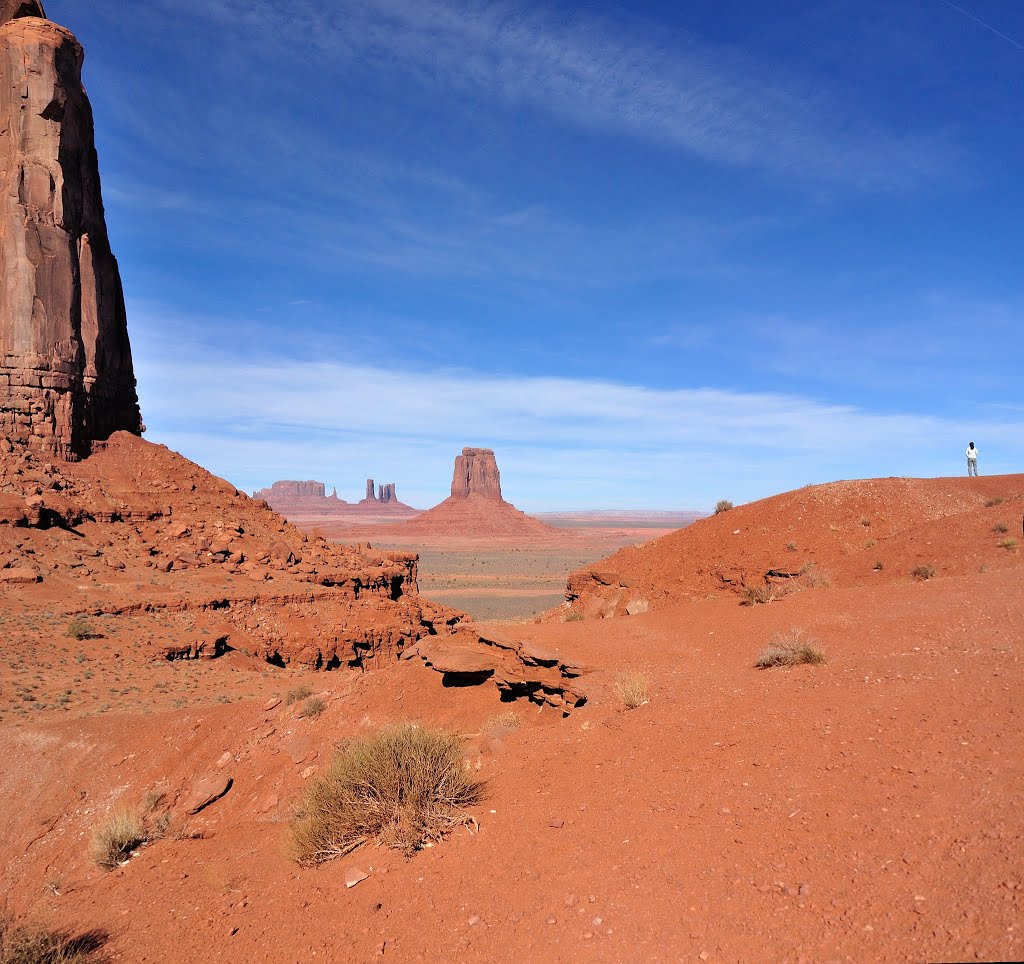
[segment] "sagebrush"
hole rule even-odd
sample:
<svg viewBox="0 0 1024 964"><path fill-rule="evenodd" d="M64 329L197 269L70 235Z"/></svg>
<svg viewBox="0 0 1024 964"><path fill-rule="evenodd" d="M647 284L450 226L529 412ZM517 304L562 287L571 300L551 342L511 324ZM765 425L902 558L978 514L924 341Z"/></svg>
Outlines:
<svg viewBox="0 0 1024 964"><path fill-rule="evenodd" d="M100 960L98 953L106 941L106 935L98 931L81 934L76 936L38 924L20 923L7 916L0 916L0 964L84 964L90 962L97 964Z"/></svg>
<svg viewBox="0 0 1024 964"><path fill-rule="evenodd" d="M323 776L308 783L301 805L289 828L292 858L303 864L314 864L345 855L371 839L410 855L468 818L463 809L480 801L484 786L467 767L460 738L450 733L425 729L410 724L381 731L375 735L352 741L339 750Z"/></svg>
<svg viewBox="0 0 1024 964"><path fill-rule="evenodd" d="M715 513L716 515L734 508L734 504L729 500L724 499L718 501L715 506Z"/></svg>
<svg viewBox="0 0 1024 964"><path fill-rule="evenodd" d="M145 822L139 814L131 810L122 808L114 811L104 820L93 829L90 841L90 851L92 858L97 864L106 869L112 869L127 860L133 851L148 840Z"/></svg>
<svg viewBox="0 0 1024 964"><path fill-rule="evenodd" d="M826 657L816 640L805 639L801 630L792 630L789 634L779 635L773 638L765 649L759 654L755 663L756 668L763 669L782 666L809 665L820 665L826 663Z"/></svg>

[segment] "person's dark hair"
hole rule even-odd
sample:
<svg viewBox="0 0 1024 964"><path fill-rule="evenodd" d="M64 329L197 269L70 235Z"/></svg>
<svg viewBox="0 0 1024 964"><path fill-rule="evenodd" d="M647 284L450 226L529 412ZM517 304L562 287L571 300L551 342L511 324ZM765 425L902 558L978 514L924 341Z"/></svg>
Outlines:
<svg viewBox="0 0 1024 964"><path fill-rule="evenodd" d="M968 443L970 448L974 448L974 442L973 441Z"/></svg>

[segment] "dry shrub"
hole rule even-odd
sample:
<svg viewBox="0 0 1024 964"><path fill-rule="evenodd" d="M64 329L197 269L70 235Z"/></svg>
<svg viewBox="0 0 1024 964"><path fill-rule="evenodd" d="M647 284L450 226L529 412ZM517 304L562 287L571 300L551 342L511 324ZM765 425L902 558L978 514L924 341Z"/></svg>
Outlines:
<svg viewBox="0 0 1024 964"><path fill-rule="evenodd" d="M1005 534L1009 531L1009 527L1007 523L1003 522L998 522L993 526L992 531L995 534Z"/></svg>
<svg viewBox="0 0 1024 964"><path fill-rule="evenodd" d="M563 622L567 623L572 622L579 622L584 621L584 617L582 613L576 612L570 612L564 616Z"/></svg>
<svg viewBox="0 0 1024 964"><path fill-rule="evenodd" d="M629 709L635 709L649 702L649 677L638 669L624 674L617 679L615 686L615 693L625 706Z"/></svg>
<svg viewBox="0 0 1024 964"><path fill-rule="evenodd" d="M290 706L295 703L305 699L311 696L313 692L312 687L306 684L302 684L292 689L286 694L284 702L286 706Z"/></svg>
<svg viewBox="0 0 1024 964"><path fill-rule="evenodd" d="M83 617L75 617L69 623L66 630L66 635L69 637L79 641L90 639L93 635L93 629L90 623Z"/></svg>
<svg viewBox="0 0 1024 964"><path fill-rule="evenodd" d="M466 767L461 742L457 736L408 724L356 740L341 748L322 777L308 783L302 803L290 826L292 858L303 864L314 864L347 854L365 842L373 839L411 855L429 841L439 840L447 830L467 820L462 809L481 800L484 785Z"/></svg>
<svg viewBox="0 0 1024 964"><path fill-rule="evenodd" d="M936 571L933 566L923 564L914 568L911 572L912 577L917 580L922 581L928 580L936 575Z"/></svg>
<svg viewBox="0 0 1024 964"><path fill-rule="evenodd" d="M999 547L1003 548L1007 550L1013 550L1017 547L1018 543L1015 538L1008 538L1003 540L998 543Z"/></svg>
<svg viewBox="0 0 1024 964"><path fill-rule="evenodd" d="M144 821L137 813L123 808L113 811L108 818L94 828L90 840L90 852L93 860L101 867L110 870L127 860L133 850L147 841L148 837Z"/></svg>
<svg viewBox="0 0 1024 964"><path fill-rule="evenodd" d="M107 940L106 934L96 931L74 936L39 925L17 923L10 918L0 916L0 964L82 964L99 961L98 953Z"/></svg>
<svg viewBox="0 0 1024 964"><path fill-rule="evenodd" d="M746 605L750 606L760 604L766 604L775 600L784 594L779 588L765 583L766 584L744 585L742 588L742 596L741 605Z"/></svg>
<svg viewBox="0 0 1024 964"><path fill-rule="evenodd" d="M769 644L759 655L754 666L761 669L783 666L806 665L820 665L826 663L826 657L815 640L804 639L801 630L793 630L787 635L779 635L772 639Z"/></svg>
<svg viewBox="0 0 1024 964"><path fill-rule="evenodd" d="M801 579L804 585L814 588L823 588L831 586L832 582L832 576L831 572L818 566L812 562L805 565L802 570Z"/></svg>
<svg viewBox="0 0 1024 964"><path fill-rule="evenodd" d="M715 506L715 515L734 509L734 505L731 501L723 499L718 501Z"/></svg>
<svg viewBox="0 0 1024 964"><path fill-rule="evenodd" d="M311 697L306 700L299 713L300 718L311 719L316 719L325 711L327 704L324 699L317 697Z"/></svg>
<svg viewBox="0 0 1024 964"><path fill-rule="evenodd" d="M989 507L989 508L997 506L1001 504L1005 501L1005 497L994 497L989 499L985 503L985 507Z"/></svg>

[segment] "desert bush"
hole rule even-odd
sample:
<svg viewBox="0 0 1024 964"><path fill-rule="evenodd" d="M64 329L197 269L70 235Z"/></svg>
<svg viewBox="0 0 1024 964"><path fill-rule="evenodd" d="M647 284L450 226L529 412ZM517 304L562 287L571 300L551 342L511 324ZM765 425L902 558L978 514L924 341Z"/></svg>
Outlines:
<svg viewBox="0 0 1024 964"><path fill-rule="evenodd" d="M615 685L615 692L618 697L628 709L634 709L649 702L649 680L646 674L637 670L626 673L619 677Z"/></svg>
<svg viewBox="0 0 1024 964"><path fill-rule="evenodd" d="M83 617L75 617L69 623L66 630L66 635L76 640L81 641L90 638L93 634L93 630L91 624Z"/></svg>
<svg viewBox="0 0 1024 964"><path fill-rule="evenodd" d="M1009 530L1008 524L1004 522L998 522L993 526L992 531L995 534L1006 534Z"/></svg>
<svg viewBox="0 0 1024 964"><path fill-rule="evenodd" d="M763 584L745 585L742 588L742 596L741 605L749 605L766 604L780 597L781 593L779 592L777 587L764 583Z"/></svg>
<svg viewBox="0 0 1024 964"><path fill-rule="evenodd" d="M870 519L866 517L862 517L859 521L862 526L866 527L870 527L872 523Z"/></svg>
<svg viewBox="0 0 1024 964"><path fill-rule="evenodd" d="M1009 550L1013 550L1017 547L1018 543L1015 538L1007 538L998 543L999 547Z"/></svg>
<svg viewBox="0 0 1024 964"><path fill-rule="evenodd" d="M0 964L82 964L99 961L98 952L106 941L106 935L100 932L93 932L74 936L39 925L19 923L8 917L0 916Z"/></svg>
<svg viewBox="0 0 1024 964"><path fill-rule="evenodd" d="M570 612L565 616L563 621L567 623L572 622L579 622L584 620L583 614L578 612Z"/></svg>
<svg viewBox="0 0 1024 964"><path fill-rule="evenodd" d="M148 837L143 819L135 812L123 808L114 811L101 823L93 829L90 841L90 853L95 863L104 868L110 870L127 860L133 850L147 841Z"/></svg>
<svg viewBox="0 0 1024 964"><path fill-rule="evenodd" d="M309 719L317 719L325 710L327 706L325 699L317 697L311 697L305 701L299 713L300 718Z"/></svg>
<svg viewBox="0 0 1024 964"><path fill-rule="evenodd" d="M875 564L874 569L876 571L882 571L884 568L884 564L882 560L878 560Z"/></svg>
<svg viewBox="0 0 1024 964"><path fill-rule="evenodd" d="M731 501L723 499L718 501L715 506L715 514L717 515L734 508L734 505Z"/></svg>
<svg viewBox="0 0 1024 964"><path fill-rule="evenodd" d="M801 580L803 584L812 588L820 588L832 586L832 575L830 571L819 567L813 562L808 562L801 568Z"/></svg>
<svg viewBox="0 0 1024 964"><path fill-rule="evenodd" d="M914 568L911 572L912 577L920 581L928 580L936 575L936 571L932 566L922 564Z"/></svg>
<svg viewBox="0 0 1024 964"><path fill-rule="evenodd" d="M787 543L786 548L789 551L796 551L798 547L796 543L791 541L791 542Z"/></svg>
<svg viewBox="0 0 1024 964"><path fill-rule="evenodd" d="M286 694L284 702L286 706L290 706L295 703L304 700L312 695L313 691L311 687L305 683L292 689Z"/></svg>
<svg viewBox="0 0 1024 964"><path fill-rule="evenodd" d="M997 506L1001 504L1005 501L1005 497L994 497L989 499L985 502L985 506L990 508Z"/></svg>
<svg viewBox="0 0 1024 964"><path fill-rule="evenodd" d="M408 724L355 740L340 749L323 776L308 783L301 805L290 826L292 857L301 864L316 864L348 853L372 839L410 855L427 843L441 838L446 831L466 820L462 809L481 800L484 785L466 767L461 742L457 736Z"/></svg>
<svg viewBox="0 0 1024 964"><path fill-rule="evenodd" d="M779 635L772 639L767 647L759 654L754 667L762 669L781 666L808 665L819 665L826 662L826 658L816 641L803 638L801 630L793 630L787 635Z"/></svg>

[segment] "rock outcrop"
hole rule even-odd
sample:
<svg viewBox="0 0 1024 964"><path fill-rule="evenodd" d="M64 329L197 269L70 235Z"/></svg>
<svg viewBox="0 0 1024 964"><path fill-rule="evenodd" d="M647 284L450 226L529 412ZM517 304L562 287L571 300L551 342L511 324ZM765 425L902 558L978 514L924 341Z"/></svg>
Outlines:
<svg viewBox="0 0 1024 964"><path fill-rule="evenodd" d="M462 454L456 457L451 490L451 498L460 499L478 496L498 502L502 502L500 483L500 477L493 450L467 447L462 450Z"/></svg>
<svg viewBox="0 0 1024 964"><path fill-rule="evenodd" d="M303 481L283 480L273 483L271 487L260 490L254 493L254 498L266 500L273 508L275 500L289 499L326 498L324 483L312 480ZM336 489L333 497L336 498Z"/></svg>
<svg viewBox="0 0 1024 964"><path fill-rule="evenodd" d="M71 31L44 19L43 7L34 0L3 0L0 9L0 432L6 440L40 453L72 460L89 454L93 442L105 440L115 431L142 432L120 275L107 238L90 104L81 82L83 49Z"/></svg>
<svg viewBox="0 0 1024 964"><path fill-rule="evenodd" d="M372 479L367 479L366 486L366 494L362 504L375 503L382 504L397 503L398 501L395 483L381 484L375 487L375 481Z"/></svg>

